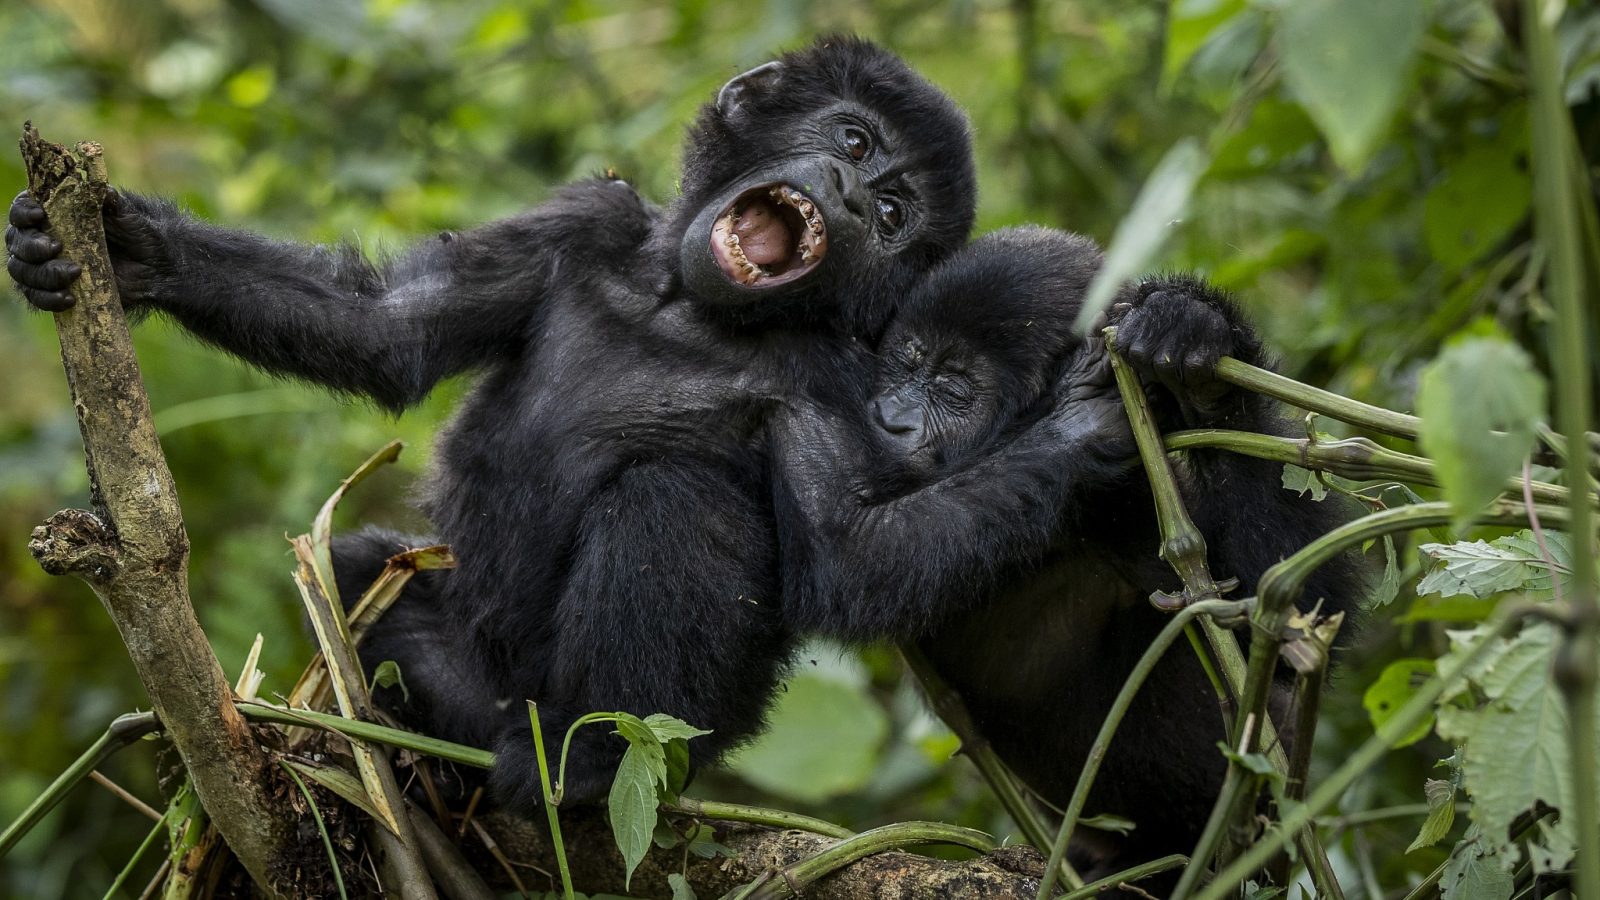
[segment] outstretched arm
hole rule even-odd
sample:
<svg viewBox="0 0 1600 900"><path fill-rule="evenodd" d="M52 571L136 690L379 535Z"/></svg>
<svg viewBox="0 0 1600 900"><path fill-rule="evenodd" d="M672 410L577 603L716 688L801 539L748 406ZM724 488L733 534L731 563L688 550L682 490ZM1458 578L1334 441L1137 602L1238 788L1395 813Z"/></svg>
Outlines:
<svg viewBox="0 0 1600 900"><path fill-rule="evenodd" d="M167 200L119 194L106 212L107 237L124 303L132 310L155 309L171 316L200 337L264 369L370 397L395 410L420 400L439 380L523 347L562 249L620 203L635 218L647 215L630 189L599 181L575 186L534 211L457 234L447 233L418 245L384 267L373 266L353 247L320 247L277 241L252 233L209 225L182 213ZM55 310L71 303L66 290L77 273L73 264L55 258L61 247L49 235L42 208L25 192L12 205L6 238L10 272L33 306Z"/></svg>
<svg viewBox="0 0 1600 900"><path fill-rule="evenodd" d="M797 410L774 428L784 613L790 627L854 640L915 639L959 607L982 599L1008 571L1041 557L1060 529L1081 511L1074 502L1085 493L1126 476L1135 451L1104 354L1086 346L1061 384L1057 407L1005 445L934 482L889 499L876 499L865 490L868 446L864 415L814 409Z"/></svg>

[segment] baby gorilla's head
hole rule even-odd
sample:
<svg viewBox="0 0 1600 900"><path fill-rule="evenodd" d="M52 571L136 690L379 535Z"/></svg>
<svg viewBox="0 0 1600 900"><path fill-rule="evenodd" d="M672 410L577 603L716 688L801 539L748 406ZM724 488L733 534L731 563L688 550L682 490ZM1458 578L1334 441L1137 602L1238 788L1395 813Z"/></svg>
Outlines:
<svg viewBox="0 0 1600 900"><path fill-rule="evenodd" d="M1070 327L1102 256L1093 242L1079 235L1037 227L1001 230L979 239L932 270L901 307L880 346L880 362L869 412L883 445L886 469L916 482L944 472L1039 413L1049 399L1060 364L1076 344Z"/></svg>

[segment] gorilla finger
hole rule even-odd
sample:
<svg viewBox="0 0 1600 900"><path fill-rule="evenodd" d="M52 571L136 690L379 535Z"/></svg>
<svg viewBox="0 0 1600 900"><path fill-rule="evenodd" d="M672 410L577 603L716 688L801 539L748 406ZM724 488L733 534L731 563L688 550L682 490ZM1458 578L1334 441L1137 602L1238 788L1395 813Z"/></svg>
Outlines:
<svg viewBox="0 0 1600 900"><path fill-rule="evenodd" d="M1186 379L1192 380L1196 378L1207 380L1214 378L1217 365L1221 355L1214 348L1203 347L1192 350L1184 357L1183 364Z"/></svg>
<svg viewBox="0 0 1600 900"><path fill-rule="evenodd" d="M11 255L28 263L46 263L59 255L62 249L60 241L46 232L30 228L18 229L14 226L8 226L5 243Z"/></svg>
<svg viewBox="0 0 1600 900"><path fill-rule="evenodd" d="M57 312L65 310L75 305L75 299L69 294L63 291L46 291L24 286L20 290L27 302L37 309L50 312Z"/></svg>
<svg viewBox="0 0 1600 900"><path fill-rule="evenodd" d="M42 228L47 226L48 222L44 209L27 191L22 191L14 199L9 211L9 220L11 224L23 228Z"/></svg>
<svg viewBox="0 0 1600 900"><path fill-rule="evenodd" d="M81 267L76 263L69 260L52 259L40 264L30 263L14 255L8 260L7 269L12 278L24 286L46 291L59 291L69 286L81 273Z"/></svg>

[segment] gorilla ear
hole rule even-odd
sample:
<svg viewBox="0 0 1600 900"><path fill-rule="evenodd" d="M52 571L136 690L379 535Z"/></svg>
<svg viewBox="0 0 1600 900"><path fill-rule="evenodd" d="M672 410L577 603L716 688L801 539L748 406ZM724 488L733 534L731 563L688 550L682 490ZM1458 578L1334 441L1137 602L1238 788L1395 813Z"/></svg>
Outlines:
<svg viewBox="0 0 1600 900"><path fill-rule="evenodd" d="M775 60L746 71L727 82L719 91L715 104L719 114L726 118L734 116L750 98L776 89L784 76L784 63Z"/></svg>

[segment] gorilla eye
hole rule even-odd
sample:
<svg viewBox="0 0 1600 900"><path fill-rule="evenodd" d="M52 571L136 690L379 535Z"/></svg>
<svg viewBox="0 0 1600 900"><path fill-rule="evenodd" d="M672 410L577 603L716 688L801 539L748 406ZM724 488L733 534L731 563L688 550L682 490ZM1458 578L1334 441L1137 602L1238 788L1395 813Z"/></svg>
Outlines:
<svg viewBox="0 0 1600 900"><path fill-rule="evenodd" d="M882 197L876 201L877 216L886 231L891 234L900 230L904 223L904 212L900 203L892 198Z"/></svg>
<svg viewBox="0 0 1600 900"><path fill-rule="evenodd" d="M864 160L869 153L871 148L869 136L863 131L852 127L848 127L842 130L841 138L844 149L852 160L858 162Z"/></svg>

